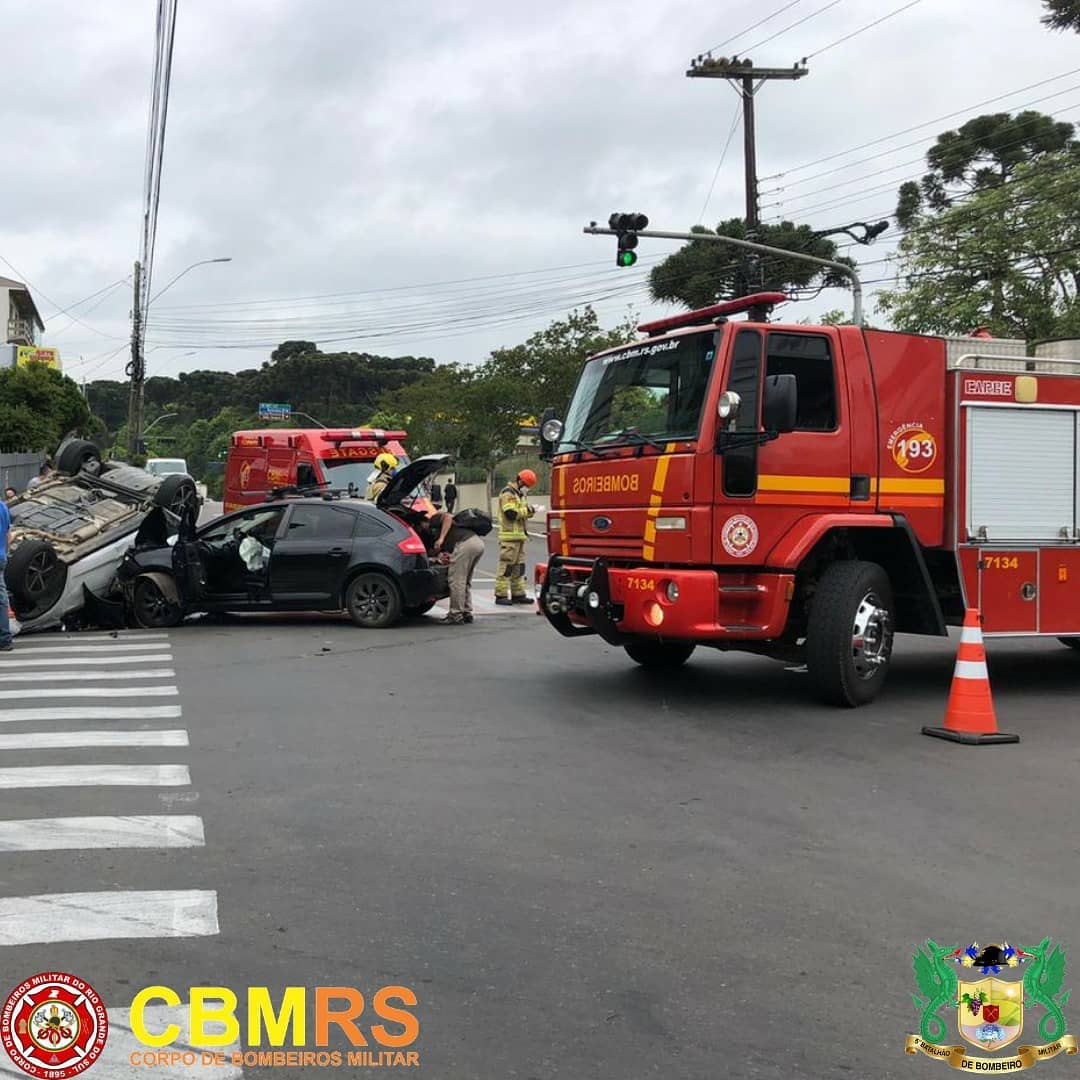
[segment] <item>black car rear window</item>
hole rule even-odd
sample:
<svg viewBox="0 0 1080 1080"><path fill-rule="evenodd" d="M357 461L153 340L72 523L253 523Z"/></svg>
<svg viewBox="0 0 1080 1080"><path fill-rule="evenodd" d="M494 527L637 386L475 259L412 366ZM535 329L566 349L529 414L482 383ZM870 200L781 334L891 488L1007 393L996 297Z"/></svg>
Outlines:
<svg viewBox="0 0 1080 1080"><path fill-rule="evenodd" d="M391 531L393 527L392 523L375 512L361 511L357 515L356 531L354 535L358 537L380 537Z"/></svg>
<svg viewBox="0 0 1080 1080"><path fill-rule="evenodd" d="M356 518L354 511L330 505L296 505L292 509L287 532L287 539L351 539Z"/></svg>

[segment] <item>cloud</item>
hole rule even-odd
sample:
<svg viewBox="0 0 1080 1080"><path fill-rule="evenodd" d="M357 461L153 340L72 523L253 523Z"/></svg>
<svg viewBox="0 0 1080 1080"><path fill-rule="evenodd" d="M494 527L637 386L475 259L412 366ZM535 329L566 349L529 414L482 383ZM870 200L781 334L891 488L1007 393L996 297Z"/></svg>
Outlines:
<svg viewBox="0 0 1080 1080"><path fill-rule="evenodd" d="M154 281L160 287L194 261L228 254L234 262L199 268L179 281L151 314L152 371L194 366L255 367L269 355L267 347L215 348L266 339L322 312L327 337L356 328L357 346L468 362L523 338L580 299L615 293L599 307L612 322L630 299L650 313L641 284L649 261L669 248L643 240L639 268L619 274L612 240L582 236L581 226L616 209L643 209L658 227L684 228L697 220L739 102L727 84L684 77L690 58L764 16L756 0L702 7L687 0L561 0L543 5L497 5L479 0L385 4L287 0L184 1L179 8ZM1 55L9 89L2 106L9 141L21 132L21 147L5 177L0 253L62 307L129 273L137 253L154 11L136 0L97 5L59 0L6 11ZM980 0L958 0L950 5L923 4L811 60L807 79L765 86L756 102L763 213L806 218L819 227L879 217L893 208L892 182L919 172L924 144L896 152L897 144L934 136L948 121L808 170L799 166L1074 67L1075 39L1043 30L1037 4L1000 5L990 20ZM131 290L119 287L84 317L99 333L71 324L38 294L48 327L73 374L121 375ZM866 2L839 5L755 51L754 60L784 66L869 23L881 10ZM582 264L581 271L360 297L330 306L301 302L208 309L196 305L384 289ZM707 223L743 212L741 135L737 132L709 203ZM792 10L732 44L746 48L795 20ZM1075 117L1080 90L1037 107ZM992 107L1009 108L1074 84L1063 80ZM880 176L816 195L815 189L890 167ZM839 292L798 315L848 303ZM879 260L888 244L853 254Z"/></svg>

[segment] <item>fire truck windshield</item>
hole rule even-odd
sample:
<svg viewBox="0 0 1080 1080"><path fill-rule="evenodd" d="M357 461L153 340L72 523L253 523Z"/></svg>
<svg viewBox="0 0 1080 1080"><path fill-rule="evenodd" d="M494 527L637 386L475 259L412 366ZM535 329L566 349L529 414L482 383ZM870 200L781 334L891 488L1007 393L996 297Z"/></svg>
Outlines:
<svg viewBox="0 0 1080 1080"><path fill-rule="evenodd" d="M717 333L712 329L699 333L643 342L590 360L585 365L568 410L563 435L556 452L617 445L622 440L642 442L696 438L715 353Z"/></svg>

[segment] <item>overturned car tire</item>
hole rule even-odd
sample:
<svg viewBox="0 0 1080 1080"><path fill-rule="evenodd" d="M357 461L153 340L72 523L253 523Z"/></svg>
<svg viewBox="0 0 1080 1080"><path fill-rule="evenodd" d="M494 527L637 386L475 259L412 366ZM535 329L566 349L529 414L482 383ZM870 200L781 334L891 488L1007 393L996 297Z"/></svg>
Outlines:
<svg viewBox="0 0 1080 1080"><path fill-rule="evenodd" d="M190 477L182 475L173 475L165 477L154 496L155 505L166 508L180 518L188 507L194 505L197 499L197 490L194 482Z"/></svg>
<svg viewBox="0 0 1080 1080"><path fill-rule="evenodd" d="M66 584L68 568L59 558L52 544L45 540L29 539L19 544L9 556L5 573L5 578L15 612L20 620L29 621L45 614L55 605L62 595Z"/></svg>
<svg viewBox="0 0 1080 1080"><path fill-rule="evenodd" d="M176 592L175 584L157 580L165 575L143 574L135 580L132 591L132 614L137 625L143 628L152 629L177 626L182 622L184 615L183 609Z"/></svg>
<svg viewBox="0 0 1080 1080"><path fill-rule="evenodd" d="M93 474L97 474L101 468L101 461L100 452L94 444L86 440L72 440L60 448L56 463L58 472L68 475L74 476L84 469Z"/></svg>

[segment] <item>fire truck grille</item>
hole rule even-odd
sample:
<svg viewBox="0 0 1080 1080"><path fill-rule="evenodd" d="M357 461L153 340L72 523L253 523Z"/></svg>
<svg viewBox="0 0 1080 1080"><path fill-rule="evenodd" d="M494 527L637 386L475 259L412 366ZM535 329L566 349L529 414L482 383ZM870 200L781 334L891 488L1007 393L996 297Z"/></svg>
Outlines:
<svg viewBox="0 0 1080 1080"><path fill-rule="evenodd" d="M587 557L623 558L638 559L642 558L643 541L639 539L625 538L577 538L571 537L569 545L571 555Z"/></svg>

